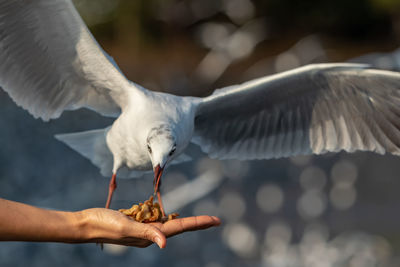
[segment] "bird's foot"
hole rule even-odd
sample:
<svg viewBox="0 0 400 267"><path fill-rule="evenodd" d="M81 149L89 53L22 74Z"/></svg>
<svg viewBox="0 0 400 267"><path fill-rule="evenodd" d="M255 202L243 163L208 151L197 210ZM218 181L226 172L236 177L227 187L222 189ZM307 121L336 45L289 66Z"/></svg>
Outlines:
<svg viewBox="0 0 400 267"><path fill-rule="evenodd" d="M162 201L160 191L157 191L157 197L160 208L161 213L163 218L166 217L165 212L164 210Z"/></svg>

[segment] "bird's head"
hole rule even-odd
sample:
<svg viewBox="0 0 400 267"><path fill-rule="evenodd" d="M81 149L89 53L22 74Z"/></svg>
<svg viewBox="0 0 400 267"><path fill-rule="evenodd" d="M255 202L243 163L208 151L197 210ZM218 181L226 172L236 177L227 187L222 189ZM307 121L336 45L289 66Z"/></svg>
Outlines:
<svg viewBox="0 0 400 267"><path fill-rule="evenodd" d="M173 158L175 154L177 148L176 137L174 133L168 125L163 124L152 128L149 132L147 139L147 150L152 163L153 168L155 176L154 179L154 186L155 192L158 188L158 187L162 173L165 167Z"/></svg>

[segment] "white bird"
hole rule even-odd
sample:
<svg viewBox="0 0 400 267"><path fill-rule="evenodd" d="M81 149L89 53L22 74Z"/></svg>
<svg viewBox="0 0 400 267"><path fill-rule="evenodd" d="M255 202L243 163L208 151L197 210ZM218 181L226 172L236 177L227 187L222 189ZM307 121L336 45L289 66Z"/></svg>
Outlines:
<svg viewBox="0 0 400 267"><path fill-rule="evenodd" d="M89 108L105 116L117 117L109 128L78 133L58 135L58 139L64 142L97 165L105 176L112 175L107 203L108 208L116 185L116 173L121 177L135 177L146 171L155 170L154 189L160 200L159 185L163 169L174 162L186 160L185 149L191 142L198 145L213 158L250 160L276 158L304 154L320 154L328 152L365 150L400 155L400 73L370 69L365 65L340 63L311 65L215 91L212 95L204 98L184 97L149 91L134 83L127 80L96 42L69 0L0 0L0 85L18 105L27 110L36 118L41 118L46 121L57 118L66 110Z"/></svg>

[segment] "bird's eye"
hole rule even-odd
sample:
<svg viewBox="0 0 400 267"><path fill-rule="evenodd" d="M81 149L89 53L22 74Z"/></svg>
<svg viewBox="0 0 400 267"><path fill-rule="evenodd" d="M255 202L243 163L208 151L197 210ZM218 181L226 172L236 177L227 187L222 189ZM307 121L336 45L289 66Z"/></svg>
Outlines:
<svg viewBox="0 0 400 267"><path fill-rule="evenodd" d="M152 149L151 149L150 145L147 145L148 152L151 154L152 153Z"/></svg>
<svg viewBox="0 0 400 267"><path fill-rule="evenodd" d="M171 151L170 150L169 156L172 156L176 150L175 146Z"/></svg>

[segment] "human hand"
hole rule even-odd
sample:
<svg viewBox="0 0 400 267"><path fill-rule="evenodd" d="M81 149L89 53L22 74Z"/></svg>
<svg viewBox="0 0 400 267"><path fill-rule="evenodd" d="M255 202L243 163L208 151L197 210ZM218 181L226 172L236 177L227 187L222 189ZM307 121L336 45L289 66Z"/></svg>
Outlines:
<svg viewBox="0 0 400 267"><path fill-rule="evenodd" d="M161 248L166 247L166 238L185 232L206 229L210 227L217 226L221 223L218 217L210 216L198 216L175 219L164 223L140 223L133 220L127 216L117 211L101 208L94 208L81 211L77 213L80 221L84 221L81 232L82 242L88 242L107 243L139 247L146 247L150 245L154 242Z"/></svg>

